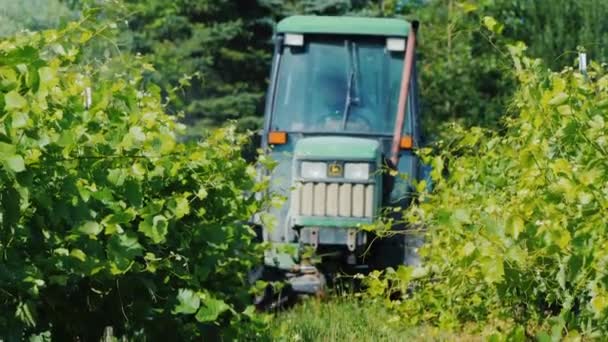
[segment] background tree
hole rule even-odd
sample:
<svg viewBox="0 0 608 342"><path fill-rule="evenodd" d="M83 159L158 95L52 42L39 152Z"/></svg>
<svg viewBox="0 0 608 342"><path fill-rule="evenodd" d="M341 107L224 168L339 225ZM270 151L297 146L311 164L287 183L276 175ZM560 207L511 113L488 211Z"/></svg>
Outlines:
<svg viewBox="0 0 608 342"><path fill-rule="evenodd" d="M313 14L314 15L359 15L381 5L382 1L358 0L331 0L327 1L317 0L259 0L260 4L272 10L273 18L276 21L288 16L293 15Z"/></svg>
<svg viewBox="0 0 608 342"><path fill-rule="evenodd" d="M167 91L179 85L188 85L176 94L173 111L185 111L187 123L195 127L220 125L229 119L240 119L241 127L256 128L260 121L271 52L272 27L265 19L269 12L254 1L181 0L169 2L162 0L126 0L126 8L129 14L130 44L132 51L148 56L157 69L152 78Z"/></svg>
<svg viewBox="0 0 608 342"><path fill-rule="evenodd" d="M66 5L59 0L21 0L17 1L11 0L0 0L0 37L8 36L25 29L30 30L39 30L57 27L63 22L69 19L74 19L74 14Z"/></svg>
<svg viewBox="0 0 608 342"><path fill-rule="evenodd" d="M604 62L608 56L608 35L608 22L602 19L608 15L608 2L595 0L571 1L567 0L549 1L501 0L497 1L479 0L475 1L453 0L406 1L385 1L383 15L401 14L421 21L419 53L421 66L420 73L423 113L426 122L425 129L431 134L437 134L439 124L457 120L466 125L497 126L515 87L504 46L506 42L523 41L529 47L528 52L531 56L542 58L555 70L572 63L578 46L582 46L588 51L591 58Z"/></svg>
<svg viewBox="0 0 608 342"><path fill-rule="evenodd" d="M608 28L603 18L608 14L608 4L600 0L569 1L479 0L329 0L258 0L254 1L196 0L180 0L172 2L161 0L112 1L113 12L124 2L120 15L129 20L119 48L148 56L156 69L151 80L160 84L165 94L174 98L169 111L175 113L183 111L191 133L199 134L204 127L215 127L230 119L238 119L241 128L258 128L261 122L269 68L271 59L273 25L286 16L297 14L373 16L400 16L421 21L419 53L421 90L424 118L429 135L437 135L439 124L455 121L468 125L499 126L501 115L514 87L505 58L496 46L501 46L501 42L521 40L527 44L531 55L545 59L552 68L570 64L579 45L585 46L592 59L605 60L608 36L602 35ZM483 27L485 16L495 17L498 23L493 31ZM68 5L78 8L92 1L84 0L64 0Z"/></svg>
<svg viewBox="0 0 608 342"><path fill-rule="evenodd" d="M583 47L589 54L590 58L603 62L608 58L608 23L605 19L608 14L608 2L600 0L581 0L577 1L561 0L526 1L522 0L502 0L497 3L492 15L505 24L505 35L525 42L529 46L528 53L535 57L542 58L548 65L557 70L567 65L571 65L576 56L578 46Z"/></svg>
<svg viewBox="0 0 608 342"><path fill-rule="evenodd" d="M428 136L435 136L444 130L439 127L448 122L459 121L466 125L496 126L504 111L505 102L511 94L513 86L511 75L506 69L509 65L496 46L496 40L506 40L501 34L501 28L497 22L492 32L482 25L483 17L494 7L490 1L433 0L425 2L411 2L395 1L391 6L385 5L389 12L383 15L392 15L396 12L421 22L419 34L418 59L421 99L424 128Z"/></svg>

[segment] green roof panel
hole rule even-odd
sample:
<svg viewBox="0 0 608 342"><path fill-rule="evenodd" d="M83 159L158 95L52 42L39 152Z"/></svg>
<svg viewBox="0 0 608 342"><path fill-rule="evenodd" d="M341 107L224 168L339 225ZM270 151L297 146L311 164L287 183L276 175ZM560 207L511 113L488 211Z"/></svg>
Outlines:
<svg viewBox="0 0 608 342"><path fill-rule="evenodd" d="M282 20L278 23L277 30L280 33L327 34L343 34L406 37L408 34L410 24L406 21L400 19L380 18L348 17L318 16L292 16Z"/></svg>

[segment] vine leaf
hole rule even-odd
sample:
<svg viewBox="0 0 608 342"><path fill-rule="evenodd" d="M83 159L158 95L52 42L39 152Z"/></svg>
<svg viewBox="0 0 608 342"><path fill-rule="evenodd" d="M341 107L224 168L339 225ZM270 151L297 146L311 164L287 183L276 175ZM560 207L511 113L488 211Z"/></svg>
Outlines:
<svg viewBox="0 0 608 342"><path fill-rule="evenodd" d="M21 109L27 106L27 102L18 92L13 90L13 91L8 92L4 97L5 103L5 108L7 111L12 110L16 110Z"/></svg>
<svg viewBox="0 0 608 342"><path fill-rule="evenodd" d="M81 225L78 229L78 231L84 234L91 235L98 235L103 229L103 228L99 223L92 221L87 221Z"/></svg>
<svg viewBox="0 0 608 342"><path fill-rule="evenodd" d="M173 310L172 313L177 314L193 314L199 309L200 305L200 299L198 295L194 291L187 289L179 289L177 297L178 303Z"/></svg>
<svg viewBox="0 0 608 342"><path fill-rule="evenodd" d="M139 224L139 231L143 233L146 237L150 238L153 242L157 244L161 243L165 241L165 237L168 231L168 222L166 218L162 215L157 215L153 217L149 216L145 219Z"/></svg>
<svg viewBox="0 0 608 342"><path fill-rule="evenodd" d="M24 159L19 155L15 155L8 157L6 160L6 164L10 170L14 171L15 172L21 172L25 170L25 166Z"/></svg>
<svg viewBox="0 0 608 342"><path fill-rule="evenodd" d="M504 275L504 267L502 258L498 257L488 257L481 260L481 267L484 277L485 281L490 284L499 282L503 279Z"/></svg>
<svg viewBox="0 0 608 342"><path fill-rule="evenodd" d="M219 316L221 314L229 309L229 307L224 301L212 298L208 298L204 301L204 305L199 309L195 317L199 322L214 322Z"/></svg>
<svg viewBox="0 0 608 342"><path fill-rule="evenodd" d="M134 234L125 233L121 234L115 234L110 237L107 249L108 258L111 262L111 272L114 274L120 274L129 270L135 257L142 255L143 248L138 241L137 237Z"/></svg>

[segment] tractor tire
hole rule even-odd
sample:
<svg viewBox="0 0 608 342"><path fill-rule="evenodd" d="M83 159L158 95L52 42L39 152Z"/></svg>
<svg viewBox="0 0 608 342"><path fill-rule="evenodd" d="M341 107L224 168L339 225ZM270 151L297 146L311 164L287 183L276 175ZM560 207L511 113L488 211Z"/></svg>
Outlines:
<svg viewBox="0 0 608 342"><path fill-rule="evenodd" d="M285 282L286 278L284 272L277 269L265 266L258 266L249 273L249 281L252 285L261 280L269 283L261 294L254 296L253 303L257 310L264 312L280 311L288 308L294 304L297 300L297 294L292 290L290 285ZM283 286L278 291L272 283L284 282Z"/></svg>

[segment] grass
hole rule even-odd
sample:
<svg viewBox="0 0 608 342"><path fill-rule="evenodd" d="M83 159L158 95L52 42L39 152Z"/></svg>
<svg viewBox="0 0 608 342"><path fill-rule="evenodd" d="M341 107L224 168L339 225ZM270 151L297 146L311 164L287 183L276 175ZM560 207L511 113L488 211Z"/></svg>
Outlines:
<svg viewBox="0 0 608 342"><path fill-rule="evenodd" d="M416 329L409 329L399 325L398 319L379 303L347 296L335 298L328 301L313 298L305 300L290 310L277 314L272 323L273 339L277 341L300 341L304 342L313 341L410 341L418 337Z"/></svg>
<svg viewBox="0 0 608 342"><path fill-rule="evenodd" d="M428 327L408 327L404 324L403 317L398 317L384 306L382 302L358 298L352 295L333 296L326 300L314 298L307 299L287 311L276 313L271 324L272 341L298 342L327 341L355 341L359 342L370 341L485 341L488 336L481 337L485 334L475 336L465 333L457 333L443 332L436 328Z"/></svg>

